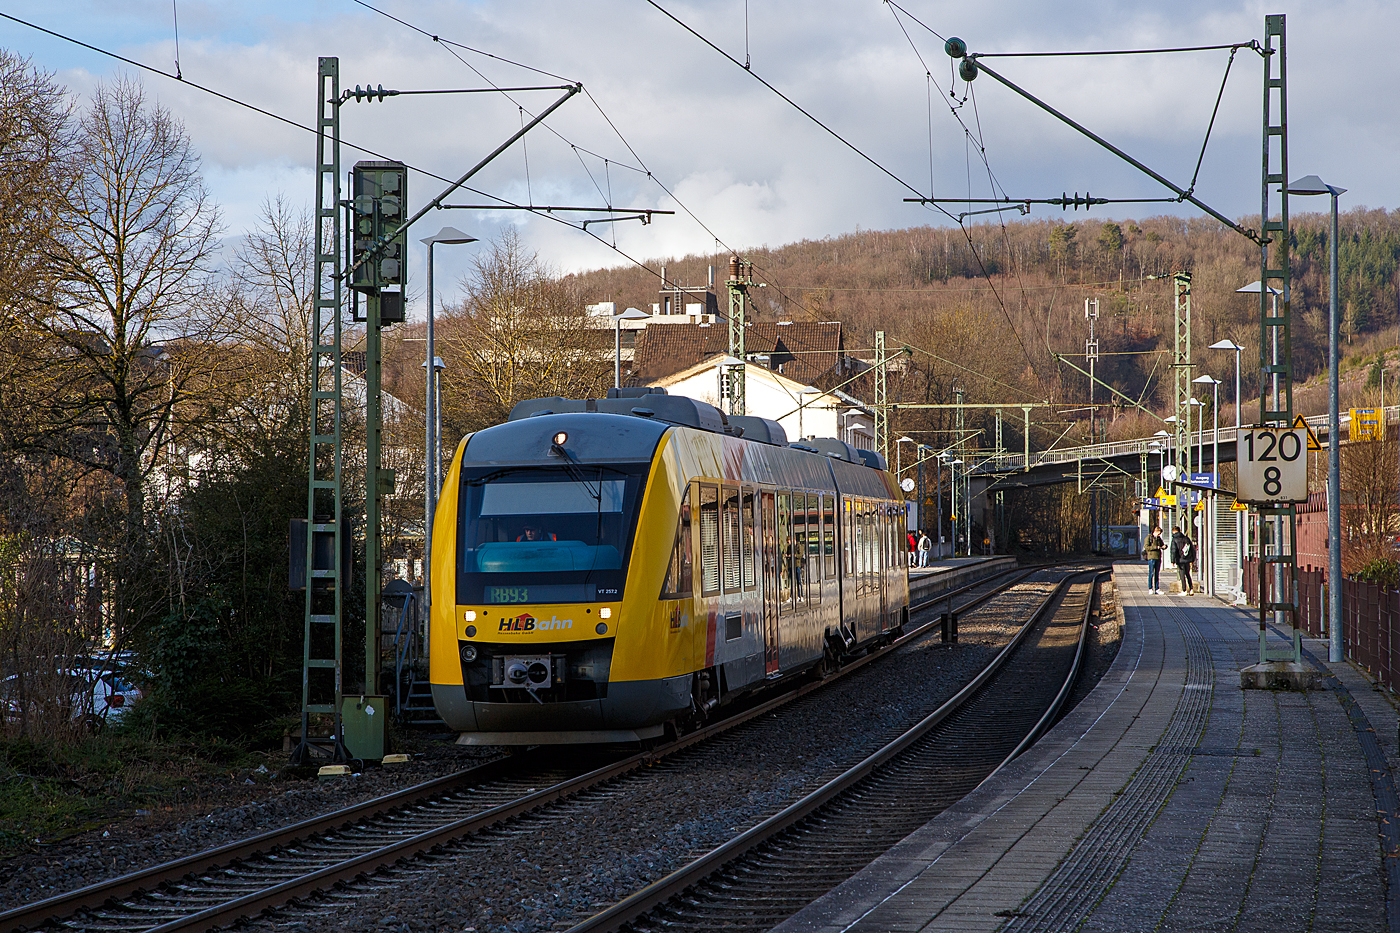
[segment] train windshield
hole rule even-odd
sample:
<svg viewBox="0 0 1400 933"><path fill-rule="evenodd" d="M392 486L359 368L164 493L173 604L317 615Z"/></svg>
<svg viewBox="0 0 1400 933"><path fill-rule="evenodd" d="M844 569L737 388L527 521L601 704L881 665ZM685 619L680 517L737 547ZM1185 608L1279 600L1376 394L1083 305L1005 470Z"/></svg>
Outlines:
<svg viewBox="0 0 1400 933"><path fill-rule="evenodd" d="M579 602L620 599L635 520L636 504L646 465L639 465L636 472L582 465L568 468L529 468L485 471L464 477L459 510L458 549L458 598L461 603L528 603Z"/></svg>

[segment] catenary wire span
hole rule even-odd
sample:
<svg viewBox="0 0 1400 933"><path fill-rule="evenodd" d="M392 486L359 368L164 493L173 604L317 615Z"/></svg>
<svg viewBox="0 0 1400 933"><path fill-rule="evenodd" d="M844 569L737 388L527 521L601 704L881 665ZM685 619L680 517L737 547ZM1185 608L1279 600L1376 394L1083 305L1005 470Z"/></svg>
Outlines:
<svg viewBox="0 0 1400 933"><path fill-rule="evenodd" d="M586 154L602 162L606 173L608 167L618 167L642 174L668 196L694 222L728 252L739 256L743 252L725 242L668 187L655 175L585 86L583 92L635 161L634 165L594 152L573 142L546 123L541 126L574 151L601 197L608 200L592 171L584 164L580 153ZM487 83L492 83L488 77L453 51L453 47L479 51L459 43L453 42L398 17L392 15L362 0L352 1L439 43L462 64ZM768 271L757 263L751 263L759 281L773 288L782 298L788 307L795 307L814 321L820 320L820 315L803 301L785 292L782 286L772 281ZM663 285L677 285L666 280L663 276L624 253L613 244L608 244L620 254L662 281ZM505 62L527 68L531 67L496 56L489 56ZM529 115L529 108L521 108ZM509 100L522 106L507 95Z"/></svg>
<svg viewBox="0 0 1400 933"><path fill-rule="evenodd" d="M301 131L315 135L316 129L203 84L179 77L163 70L1 11L0 18L37 31L139 69L182 84L231 104ZM648 266L641 260L582 226L550 213L534 209L495 194L463 184L460 188L499 203L504 208L526 210L537 216L585 234L638 268L660 279L660 273ZM351 150L379 159L390 159L387 154L342 139L341 144ZM415 165L405 163L407 168L424 176L450 185L453 180Z"/></svg>

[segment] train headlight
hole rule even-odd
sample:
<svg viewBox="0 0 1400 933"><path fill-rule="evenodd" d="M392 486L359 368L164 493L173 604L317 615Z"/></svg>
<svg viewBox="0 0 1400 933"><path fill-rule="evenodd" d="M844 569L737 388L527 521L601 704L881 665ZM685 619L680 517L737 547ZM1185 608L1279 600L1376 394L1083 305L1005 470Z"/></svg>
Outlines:
<svg viewBox="0 0 1400 933"><path fill-rule="evenodd" d="M562 431L557 433L553 436L552 443L556 446L562 447L568 440L568 434Z"/></svg>
<svg viewBox="0 0 1400 933"><path fill-rule="evenodd" d="M468 644L462 646L460 650L460 655L463 662L470 663L476 660L478 656L478 651L475 645Z"/></svg>
<svg viewBox="0 0 1400 933"><path fill-rule="evenodd" d="M609 619L612 615L612 611L611 607L605 607L600 608L599 617L603 619Z"/></svg>
<svg viewBox="0 0 1400 933"><path fill-rule="evenodd" d="M476 621L477 615L476 610L464 610L464 617L465 621L470 622Z"/></svg>
<svg viewBox="0 0 1400 933"><path fill-rule="evenodd" d="M606 623L601 622L596 625L595 630L597 634L602 635L606 633L608 629L608 627Z"/></svg>

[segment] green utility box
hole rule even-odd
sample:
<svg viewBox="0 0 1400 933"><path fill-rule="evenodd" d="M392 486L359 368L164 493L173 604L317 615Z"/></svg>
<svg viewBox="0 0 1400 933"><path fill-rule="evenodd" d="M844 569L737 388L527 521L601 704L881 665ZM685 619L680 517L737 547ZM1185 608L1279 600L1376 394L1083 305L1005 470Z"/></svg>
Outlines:
<svg viewBox="0 0 1400 933"><path fill-rule="evenodd" d="M347 695L342 697L342 720L345 744L351 755L362 760L382 760L385 752L388 701L386 696L366 695Z"/></svg>

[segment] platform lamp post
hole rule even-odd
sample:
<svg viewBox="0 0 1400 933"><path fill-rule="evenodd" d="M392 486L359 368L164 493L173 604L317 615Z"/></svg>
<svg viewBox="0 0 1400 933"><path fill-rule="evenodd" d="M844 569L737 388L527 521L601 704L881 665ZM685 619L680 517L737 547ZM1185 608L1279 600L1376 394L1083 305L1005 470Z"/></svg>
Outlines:
<svg viewBox="0 0 1400 933"><path fill-rule="evenodd" d="M952 556L957 557L957 531L958 521L956 516L960 506L959 499L957 471L956 467L964 463L960 457L949 461L951 486L952 486L951 499L953 509L951 533ZM964 525L968 532L968 537L970 542L970 528L968 524L968 517L964 515Z"/></svg>
<svg viewBox="0 0 1400 933"><path fill-rule="evenodd" d="M1218 533L1215 489L1219 489L1219 429L1218 406L1220 381L1208 375L1202 375L1192 380L1193 384L1210 385L1213 391L1212 404L1213 428L1211 485L1213 490L1210 494L1207 519L1209 527L1209 550L1210 570L1206 580L1206 593L1211 596L1215 596L1215 574L1218 561Z"/></svg>
<svg viewBox="0 0 1400 933"><path fill-rule="evenodd" d="M615 381L614 388L621 389L620 346L621 322L640 320L649 318L651 314L636 308L629 308L624 311L611 317L615 324Z"/></svg>
<svg viewBox="0 0 1400 933"><path fill-rule="evenodd" d="M443 366L435 351L434 270L435 246L439 244L458 245L474 242L478 239L450 226L444 226L437 234L419 240L427 247L426 272L426 342L424 367L425 371L425 495L423 563L422 573L423 587L422 607L426 610L431 606L431 551L433 523L440 486L441 450L440 425L440 376Z"/></svg>
<svg viewBox="0 0 1400 933"><path fill-rule="evenodd" d="M1235 355L1235 441L1237 452L1240 443L1242 402L1241 393L1241 353L1245 348L1227 338L1209 346L1213 350L1233 350ZM1237 591L1243 593L1243 570L1248 553L1248 526L1243 512L1235 511L1236 529L1236 544L1237 556L1235 572ZM1237 453L1236 458L1237 464L1239 459Z"/></svg>
<svg viewBox="0 0 1400 933"><path fill-rule="evenodd" d="M1316 175L1309 175L1288 185L1287 192L1294 195L1330 195L1329 346L1328 472L1327 491L1329 554L1328 581L1329 608L1328 612L1329 662L1343 661L1341 622L1341 569L1339 415L1338 388L1338 244L1338 199L1347 189L1326 184Z"/></svg>

